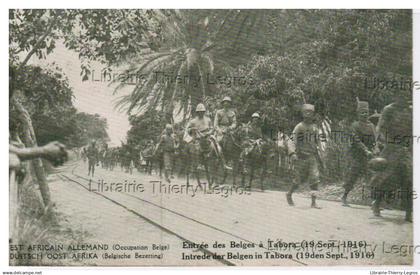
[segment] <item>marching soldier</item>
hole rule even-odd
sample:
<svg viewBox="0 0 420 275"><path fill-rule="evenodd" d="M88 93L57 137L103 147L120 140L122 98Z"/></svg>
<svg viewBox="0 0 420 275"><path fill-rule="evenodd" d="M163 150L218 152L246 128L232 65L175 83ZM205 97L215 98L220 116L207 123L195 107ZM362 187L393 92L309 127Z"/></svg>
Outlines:
<svg viewBox="0 0 420 275"><path fill-rule="evenodd" d="M173 129L171 124L166 124L164 133L161 136L158 144L156 147L155 151L156 151L160 148L163 152L164 176L165 175L166 182L170 182L169 178L172 172L172 161L175 150L178 146L175 135L173 132Z"/></svg>
<svg viewBox="0 0 420 275"><path fill-rule="evenodd" d="M295 165L297 172L297 182L294 181L290 189L286 195L287 201L290 206L295 206L292 197L293 192L296 191L299 185L308 183L311 190L311 207L314 208L321 209L316 203L316 194L320 180L319 177L318 158L319 136L319 129L313 121L315 108L314 105L308 104L304 104L302 108L303 121L296 125L293 131L293 141L295 145L295 152L292 153L292 157L297 165Z"/></svg>
<svg viewBox="0 0 420 275"><path fill-rule="evenodd" d="M352 123L351 128L351 141L350 154L351 158L349 174L344 185L344 193L342 199L343 206L349 206L347 202L347 197L349 193L353 188L358 179L364 176L367 176L368 161L372 158L375 150L376 138L375 127L369 120L369 104L365 101L358 101L357 111L358 115L358 120Z"/></svg>
<svg viewBox="0 0 420 275"><path fill-rule="evenodd" d="M395 102L385 107L382 112L377 127L378 139L384 143L384 148L381 153L379 158L373 159L370 163L372 169L376 171L371 183L375 197L372 208L375 216L380 216L380 206L381 202L384 198L385 192L390 190L396 186L401 187L402 191L402 199L405 204L406 212L405 220L412 223L413 193L412 170L412 145L411 141L412 133L412 108L409 103L409 99L404 95L398 94Z"/></svg>
<svg viewBox="0 0 420 275"><path fill-rule="evenodd" d="M88 167L88 175L94 176L95 165L98 163L98 158L99 152L96 146L96 142L94 141L92 141L90 145L89 145L87 149Z"/></svg>
<svg viewBox="0 0 420 275"><path fill-rule="evenodd" d="M260 115L257 113L253 113L251 117L251 120L248 125L246 133L246 138L243 145L244 149L241 153L240 157L240 161L244 161L247 155L253 150L256 145L261 144L263 136L262 133L260 122Z"/></svg>
<svg viewBox="0 0 420 275"><path fill-rule="evenodd" d="M214 124L214 128L216 133L215 135L218 145L222 148L218 148L221 158L226 169L233 169L227 165L223 154L223 150L226 149L226 145L229 132L233 131L237 126L236 116L235 112L231 108L232 99L228 96L225 96L222 101L223 108L218 110L215 115Z"/></svg>

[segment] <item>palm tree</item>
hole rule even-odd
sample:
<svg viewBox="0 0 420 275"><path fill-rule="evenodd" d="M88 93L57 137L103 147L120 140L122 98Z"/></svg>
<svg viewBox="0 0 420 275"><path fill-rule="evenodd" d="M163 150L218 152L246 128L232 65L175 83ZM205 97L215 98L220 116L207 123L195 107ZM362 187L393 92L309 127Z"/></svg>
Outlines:
<svg viewBox="0 0 420 275"><path fill-rule="evenodd" d="M144 81L139 81L132 92L128 95L121 97L117 105L121 108L127 108L128 113L135 112L142 112L148 109L161 109L172 115L176 109L177 114L182 112L185 118L190 112L192 106L196 106L197 102L204 102L210 97L215 96L212 92L213 85L207 84L207 79L211 78L216 74L222 74L228 69L249 60L250 55L263 48L263 42L264 30L269 30L268 12L256 10L157 10L153 12L159 25L161 35L151 32L147 34L143 49L130 61L126 68L127 75L146 76ZM120 83L115 90L125 87L126 83Z"/></svg>

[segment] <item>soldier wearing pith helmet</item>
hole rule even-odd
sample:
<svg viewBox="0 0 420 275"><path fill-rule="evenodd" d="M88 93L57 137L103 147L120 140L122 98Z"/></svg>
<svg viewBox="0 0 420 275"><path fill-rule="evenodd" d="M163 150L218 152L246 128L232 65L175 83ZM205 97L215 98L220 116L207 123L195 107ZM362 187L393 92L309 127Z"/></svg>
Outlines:
<svg viewBox="0 0 420 275"><path fill-rule="evenodd" d="M406 211L405 220L412 223L413 197L413 182L412 180L413 164L412 123L412 117L413 111L410 103L411 97L411 91L403 91L396 92L394 102L383 109L377 127L377 131L378 139L384 144L384 148L379 155L380 159L375 159L370 162L371 166L374 166L375 174L371 180L371 186L376 190L375 199L372 206L374 215L380 217L380 206L381 202L384 198L384 193L390 191L397 186L401 189L402 194L401 198Z"/></svg>
<svg viewBox="0 0 420 275"><path fill-rule="evenodd" d="M215 115L214 124L215 134L216 140L218 144L220 156L223 162L225 169L232 169L226 163L224 156L224 150L226 150L226 145L230 137L229 133L234 130L237 126L236 114L231 108L232 100L229 96L225 96L222 101L223 108L218 110Z"/></svg>
<svg viewBox="0 0 420 275"><path fill-rule="evenodd" d="M222 147L223 145L225 136L228 132L233 130L235 129L237 125L235 112L231 109L232 100L229 96L225 96L222 101L223 108L218 110L217 110L214 121L214 126L216 133L216 137L218 141L222 143Z"/></svg>
<svg viewBox="0 0 420 275"><path fill-rule="evenodd" d="M196 116L192 119L189 122L186 127L184 135L184 140L188 143L200 137L207 136L211 134L213 129L211 122L211 119L207 116L205 115L206 109L206 108L203 103L199 103L196 108Z"/></svg>
<svg viewBox="0 0 420 275"><path fill-rule="evenodd" d="M256 112L254 113L253 113L251 117L251 121L248 123L248 127L245 128L245 137L244 141L242 145L244 149L243 150L240 155L240 161L244 161L248 154L254 149L256 145L260 146L263 138L260 121L260 115Z"/></svg>

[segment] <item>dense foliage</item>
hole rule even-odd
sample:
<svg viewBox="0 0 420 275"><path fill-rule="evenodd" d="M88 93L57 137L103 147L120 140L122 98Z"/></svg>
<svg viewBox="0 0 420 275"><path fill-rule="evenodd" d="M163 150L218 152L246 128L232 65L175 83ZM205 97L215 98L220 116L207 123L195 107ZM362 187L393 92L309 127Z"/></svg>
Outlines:
<svg viewBox="0 0 420 275"><path fill-rule="evenodd" d="M78 112L73 105L73 92L68 83L68 79L64 75L59 67L43 68L35 66L25 66L20 73L16 77L14 88L22 91L21 96L24 104L31 118L39 146L52 141L59 141L66 145L70 148L83 146L91 140L107 140L108 136L106 132L107 126L106 119L102 118L96 114L94 115ZM21 132L21 123L15 110L13 104L11 107L10 126L13 131Z"/></svg>
<svg viewBox="0 0 420 275"><path fill-rule="evenodd" d="M82 62L81 75L85 80L90 72L90 61L98 60L104 63L108 70L122 69L129 75L143 76L129 95L123 97L119 105L129 113L132 127L128 134L128 143L138 146L138 140L156 138L158 129L142 132L141 127L148 123L161 127L181 114L184 121L191 115L191 111L198 102L205 102L212 116L223 96L231 94L240 121L245 123L253 112L258 111L262 114L265 132L271 134L278 130L291 131L299 119L298 106L304 102L314 103L321 118L327 116L333 121L333 127L346 127L354 118L356 98L370 101L371 110L381 111L384 106L392 101L393 97L408 94L412 71L412 13L408 10L66 10L10 10L10 62L20 70L33 54L41 58L53 50L59 38L68 49L77 51ZM372 87L374 80L383 80L398 84L384 87ZM119 80L116 91L128 83ZM19 57L21 53L28 53L23 60ZM165 113L158 117L156 112Z"/></svg>

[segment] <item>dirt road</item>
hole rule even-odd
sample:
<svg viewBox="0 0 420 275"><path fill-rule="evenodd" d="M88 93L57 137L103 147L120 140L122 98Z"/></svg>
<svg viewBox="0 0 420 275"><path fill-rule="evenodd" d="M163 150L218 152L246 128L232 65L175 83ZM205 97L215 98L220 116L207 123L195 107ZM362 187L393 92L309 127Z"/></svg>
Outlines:
<svg viewBox="0 0 420 275"><path fill-rule="evenodd" d="M404 213L396 210L383 210L383 218L374 218L369 208L364 206L342 207L338 202L320 201L321 209L310 209L310 199L297 195L295 201L296 207L287 206L284 192L275 191L257 192L243 192L239 190L225 189L211 192L194 188L186 189L184 179L175 179L170 183L160 182L160 178L155 175L150 176L136 171L131 175L116 168L113 172L98 167L94 177L87 177L87 167L82 161L69 164L59 170L51 186L51 192L58 209L68 217L70 225L86 233L83 237L83 243L105 243L113 246L117 244L121 247L139 245L150 247L147 251L136 251L140 254L163 255L163 259L103 259L91 259L83 263L102 265L219 265L224 263L214 260L182 259L186 256L203 255L202 250L182 248L183 242L180 238L162 230L133 213L140 213L143 218L149 219L193 242L210 244L210 251L222 256L231 253L230 262L236 265L347 265L385 264L389 265L410 264L413 256L407 250L413 239L412 224L404 222ZM167 251L151 250L153 244L170 247ZM226 244L226 247L212 247L215 241ZM64 175L73 180L60 180L59 175ZM75 181L82 183L84 187L77 185ZM121 250L112 252L123 254ZM251 254L251 259L243 259Z"/></svg>

